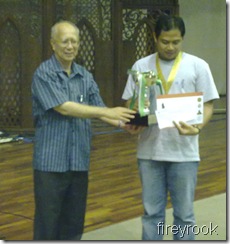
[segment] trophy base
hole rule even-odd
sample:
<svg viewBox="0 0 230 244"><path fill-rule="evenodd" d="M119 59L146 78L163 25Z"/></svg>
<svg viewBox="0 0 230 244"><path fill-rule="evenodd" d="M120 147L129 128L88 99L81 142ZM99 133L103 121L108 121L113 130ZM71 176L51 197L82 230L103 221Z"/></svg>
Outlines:
<svg viewBox="0 0 230 244"><path fill-rule="evenodd" d="M155 114L152 114L144 116L141 117L139 113L137 113L136 115L135 113L135 118L131 119L130 122L125 123L128 124L140 126L147 126L155 124L157 124L157 120Z"/></svg>
<svg viewBox="0 0 230 244"><path fill-rule="evenodd" d="M146 116L142 116L142 118L138 112L136 115L135 113L135 118L131 119L130 122L126 123L128 124L135 125L144 126L148 126L148 115Z"/></svg>

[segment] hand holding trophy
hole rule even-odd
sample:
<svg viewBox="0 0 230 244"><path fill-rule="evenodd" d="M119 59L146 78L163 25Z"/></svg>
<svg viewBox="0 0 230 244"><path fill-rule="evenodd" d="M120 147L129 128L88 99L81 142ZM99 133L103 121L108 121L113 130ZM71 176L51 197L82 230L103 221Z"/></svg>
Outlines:
<svg viewBox="0 0 230 244"><path fill-rule="evenodd" d="M135 109L135 105L138 104L138 112L135 117L135 118L130 121L129 124L133 124L138 125L147 126L150 124L149 122L152 117L153 120L153 116L150 115L150 108L149 110L150 103L149 99L150 95L150 86L154 85L158 85L160 90L160 93L163 94L161 79L160 81L153 71L144 72L140 72L135 70L128 70L128 74L133 76L132 77L133 79L137 85L138 89L134 89L133 97L132 97L129 109Z"/></svg>

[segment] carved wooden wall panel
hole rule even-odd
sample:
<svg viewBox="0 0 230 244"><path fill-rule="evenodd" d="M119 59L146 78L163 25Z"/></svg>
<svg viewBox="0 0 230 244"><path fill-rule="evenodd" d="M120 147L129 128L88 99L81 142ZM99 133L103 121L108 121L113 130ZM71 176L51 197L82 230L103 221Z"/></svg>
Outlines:
<svg viewBox="0 0 230 244"><path fill-rule="evenodd" d="M2 25L0 32L0 55L1 79L0 110L1 117L0 118L0 123L4 125L15 126L20 126L21 120L21 87L20 83L21 79L21 61L20 38L19 33L17 28L11 20L7 19ZM14 50L14 52L11 51Z"/></svg>
<svg viewBox="0 0 230 244"><path fill-rule="evenodd" d="M41 59L41 12L42 0L12 0L6 1L0 0L0 80L0 130L6 128L32 128L31 109L31 102L30 87L32 74L34 68Z"/></svg>

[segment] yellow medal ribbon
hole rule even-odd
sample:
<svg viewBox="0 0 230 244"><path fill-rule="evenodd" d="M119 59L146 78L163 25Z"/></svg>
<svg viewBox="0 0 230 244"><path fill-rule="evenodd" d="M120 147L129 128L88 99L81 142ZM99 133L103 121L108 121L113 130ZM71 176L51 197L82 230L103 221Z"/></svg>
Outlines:
<svg viewBox="0 0 230 244"><path fill-rule="evenodd" d="M158 74L158 76L162 82L163 87L165 91L165 94L168 94L169 91L175 78L177 72L181 61L182 59L182 51L181 53L180 51L175 60L172 68L167 81L165 79L163 75L162 71L160 67L159 56L157 53L156 58L156 66Z"/></svg>

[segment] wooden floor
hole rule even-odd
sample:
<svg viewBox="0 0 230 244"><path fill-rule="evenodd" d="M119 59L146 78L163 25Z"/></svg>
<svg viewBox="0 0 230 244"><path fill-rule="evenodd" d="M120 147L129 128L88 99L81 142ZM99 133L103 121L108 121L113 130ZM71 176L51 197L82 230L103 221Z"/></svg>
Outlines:
<svg viewBox="0 0 230 244"><path fill-rule="evenodd" d="M109 130L100 133L100 128L97 128L93 141L92 146L90 178L85 228L86 232L112 224L140 216L142 215L141 190L136 161L136 136L132 136L125 132ZM9 143L0 145L0 236L5 237L6 240L32 240L33 218L34 207L33 196L32 170L31 163L32 159L33 143ZM200 140L201 156L202 160L199 169L197 190L196 191L196 199L202 199L214 195L222 193L226 191L226 115L221 114L213 115L213 119L206 128L204 128L200 136ZM170 200L168 206L170 208Z"/></svg>

